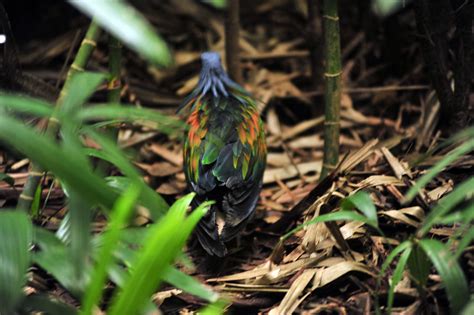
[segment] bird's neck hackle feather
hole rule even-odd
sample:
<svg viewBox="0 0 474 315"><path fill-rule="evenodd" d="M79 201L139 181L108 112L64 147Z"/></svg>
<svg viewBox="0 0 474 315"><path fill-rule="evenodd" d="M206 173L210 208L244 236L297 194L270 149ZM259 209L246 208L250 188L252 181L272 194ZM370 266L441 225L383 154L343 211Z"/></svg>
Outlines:
<svg viewBox="0 0 474 315"><path fill-rule="evenodd" d="M207 96L210 96L216 98L235 98L242 103L247 103L244 99L250 95L238 84L231 79L225 71L222 66L220 55L216 52L206 52L201 55L202 67L197 86L178 108L178 112L185 108L199 102L195 102Z"/></svg>

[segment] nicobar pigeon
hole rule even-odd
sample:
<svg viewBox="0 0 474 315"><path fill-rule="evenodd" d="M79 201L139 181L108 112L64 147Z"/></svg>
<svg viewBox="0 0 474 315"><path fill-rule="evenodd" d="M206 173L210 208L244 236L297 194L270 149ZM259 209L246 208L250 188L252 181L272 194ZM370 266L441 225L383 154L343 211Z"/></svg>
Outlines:
<svg viewBox="0 0 474 315"><path fill-rule="evenodd" d="M256 102L251 95L229 77L222 67L219 54L215 52L206 52L201 55L202 68L197 86L185 100L177 111L189 114L187 120L188 128L183 150L185 175L190 190L196 192L194 207L207 200L217 201L199 223L196 230L197 239L208 254L221 257L225 256L228 251L225 243L236 237L252 216L255 210L262 184L262 180L266 162L266 149L264 128L257 109Z"/></svg>

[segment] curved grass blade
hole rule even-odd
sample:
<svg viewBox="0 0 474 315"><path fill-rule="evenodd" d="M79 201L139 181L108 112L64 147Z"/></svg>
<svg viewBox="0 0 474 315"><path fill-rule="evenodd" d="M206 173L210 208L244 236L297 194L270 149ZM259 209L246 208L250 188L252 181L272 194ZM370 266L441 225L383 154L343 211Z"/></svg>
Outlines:
<svg viewBox="0 0 474 315"><path fill-rule="evenodd" d="M223 300L219 300L205 307L197 312L198 314L203 315L218 315L225 314L225 310L229 303L227 301Z"/></svg>
<svg viewBox="0 0 474 315"><path fill-rule="evenodd" d="M464 143L454 150L445 156L438 162L434 166L430 168L428 172L419 179L417 180L416 184L411 187L406 194L404 198L405 203L411 202L422 188L426 186L431 180L445 168L457 160L457 159L473 150L474 150L474 138Z"/></svg>
<svg viewBox="0 0 474 315"><path fill-rule="evenodd" d="M83 109L78 113L78 118L85 121L104 120L116 120L126 122L141 123L138 121L149 121L157 123L156 129L167 134L172 134L178 131L180 132L186 128L186 124L175 117L164 115L155 110L143 108L138 108L131 104L129 105L121 105L111 103L113 104L94 104L94 106L90 106Z"/></svg>
<svg viewBox="0 0 474 315"><path fill-rule="evenodd" d="M56 300L46 295L40 294L34 294L26 297L22 304L22 311L29 314L35 314L39 312L43 314L56 315L65 315L63 314L72 315L76 315L77 311L74 307Z"/></svg>
<svg viewBox="0 0 474 315"><path fill-rule="evenodd" d="M387 313L391 315L391 310L393 305L394 297L394 291L396 286L400 281L402 279L403 273L404 270L408 260L412 252L412 247L408 247L404 249L402 253L395 269L392 276L389 289L387 301Z"/></svg>
<svg viewBox="0 0 474 315"><path fill-rule="evenodd" d="M155 33L153 28L139 12L122 0L108 1L93 1L69 0L70 3L81 11L93 17L98 24L125 44L139 53L153 63L163 66L169 66L172 62L172 56L164 41Z"/></svg>
<svg viewBox="0 0 474 315"><path fill-rule="evenodd" d="M15 183L14 179L10 176L4 173L0 173L0 182L2 181L8 184L13 187Z"/></svg>
<svg viewBox="0 0 474 315"><path fill-rule="evenodd" d="M92 172L89 165L84 163L83 157L78 156L60 147L47 137L39 134L33 129L24 125L23 123L6 115L0 115L0 140L8 144L35 161L43 168L51 171L70 187L75 187L76 191L84 198L87 198L91 203L103 205L106 209L110 209L118 195L115 191L105 184L104 180Z"/></svg>
<svg viewBox="0 0 474 315"><path fill-rule="evenodd" d="M43 269L53 276L57 281L73 295L76 297L80 297L84 291L84 282L80 282L75 281L75 274L74 265L66 245L53 233L41 228L37 228L34 230L35 234L35 241L41 250L35 252L33 256L33 261ZM83 267L83 274L88 274L90 270L90 266L88 265Z"/></svg>
<svg viewBox="0 0 474 315"><path fill-rule="evenodd" d="M444 284L450 305L451 312L454 314L458 314L468 302L470 297L469 294L469 290L466 278L460 266L455 258L445 245L439 241L434 239L424 239L419 241L419 245L425 252L437 270Z"/></svg>
<svg viewBox="0 0 474 315"><path fill-rule="evenodd" d="M153 292L158 286L162 280L164 272L180 251L187 237L197 223L207 210L208 206L203 204L199 207L187 218L185 218L185 213L195 194L191 193L180 199L172 205L168 213L157 223L151 227L146 240L137 255L132 267L132 272L125 282L123 288L113 299L108 314L114 315L121 314L135 314L143 308Z"/></svg>
<svg viewBox="0 0 474 315"><path fill-rule="evenodd" d="M23 288L27 279L26 275L30 262L30 255L29 248L32 242L32 225L27 215L23 212L9 211L2 210L0 213L0 299L0 314L15 314L20 301L24 298Z"/></svg>
<svg viewBox="0 0 474 315"><path fill-rule="evenodd" d="M375 228L379 228L373 225L374 222L362 215L352 211L339 211L337 212L325 214L308 221L298 226L286 234L281 237L280 240L285 240L295 233L301 230L305 227L309 225L324 222L343 220L347 220L358 221L363 222L374 227Z"/></svg>
<svg viewBox="0 0 474 315"><path fill-rule="evenodd" d="M15 112L25 113L39 117L50 117L53 112L53 105L49 103L42 101L38 99L24 96L9 94L3 93L5 92L0 92L0 107L8 109Z"/></svg>
<svg viewBox="0 0 474 315"><path fill-rule="evenodd" d="M89 284L84 297L81 312L81 314L92 314L94 305L97 305L100 299L103 287L105 283L108 269L114 260L113 253L120 238L120 233L127 223L133 211L135 203L140 193L140 186L134 183L116 202L114 207L111 213L109 223L107 229L102 236L102 246L99 251L96 263L91 275L91 281Z"/></svg>
<svg viewBox="0 0 474 315"><path fill-rule="evenodd" d="M450 193L441 199L439 201L436 207L434 207L424 221L417 234L418 237L422 237L430 230L432 226L446 214L455 206L462 201L468 196L474 192L474 177L472 177L465 181L460 184Z"/></svg>
<svg viewBox="0 0 474 315"><path fill-rule="evenodd" d="M126 175L130 181L137 182L140 186L140 190L143 192L139 199L140 203L148 209L153 220L156 220L164 214L169 207L167 202L157 193L145 183L137 169L130 163L123 151L119 148L115 142L104 136L89 128L85 128L83 132L97 142L101 147L101 151L97 151L95 152L97 156L103 158L110 163L118 167L122 173ZM145 202L141 197L145 196L152 201L150 202ZM89 153L94 152L89 149Z"/></svg>
<svg viewBox="0 0 474 315"><path fill-rule="evenodd" d="M377 213L375 206L371 199L369 194L362 191L360 191L346 198L344 198L341 204L341 210L351 210L355 208L359 210L366 216L368 220L370 220L372 226L378 226L378 222Z"/></svg>

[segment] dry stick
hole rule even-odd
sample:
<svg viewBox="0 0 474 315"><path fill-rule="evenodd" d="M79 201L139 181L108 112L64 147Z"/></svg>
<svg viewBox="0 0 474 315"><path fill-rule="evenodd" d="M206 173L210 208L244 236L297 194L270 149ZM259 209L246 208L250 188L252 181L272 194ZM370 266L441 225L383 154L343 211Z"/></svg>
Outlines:
<svg viewBox="0 0 474 315"><path fill-rule="evenodd" d="M325 57L326 62L324 75L325 79L325 111L324 134L324 152L323 165L320 179L324 178L328 173L336 167L338 161L339 151L340 115L341 81L341 56L340 45L339 20L337 6L337 0L324 0L323 7L323 15L324 37L325 41L324 45Z"/></svg>
<svg viewBox="0 0 474 315"><path fill-rule="evenodd" d="M239 0L230 0L228 4L225 23L225 46L226 60L227 70L231 78L238 83L242 85L242 75L240 67L239 50Z"/></svg>
<svg viewBox="0 0 474 315"><path fill-rule="evenodd" d="M76 56L69 70L64 84L56 103L55 110L57 112L61 106L64 98L68 93L71 79L76 73L83 72L92 52L96 46L96 42L100 34L100 30L97 24L93 21L92 21L83 40ZM44 170L39 165L32 163L28 178L25 184L24 189L18 200L17 209L27 212L30 210L32 201L33 201L35 192L41 179L44 174ZM59 128L58 122L54 114L49 120L48 125L45 132L48 137L55 138Z"/></svg>

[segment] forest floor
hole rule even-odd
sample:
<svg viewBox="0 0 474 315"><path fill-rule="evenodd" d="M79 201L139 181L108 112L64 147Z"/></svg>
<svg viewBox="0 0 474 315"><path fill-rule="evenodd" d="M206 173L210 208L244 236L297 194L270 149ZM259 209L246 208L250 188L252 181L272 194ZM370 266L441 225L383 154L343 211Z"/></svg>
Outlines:
<svg viewBox="0 0 474 315"><path fill-rule="evenodd" d="M311 68L304 1L242 2L241 58L246 87L261 103L260 111L265 122L269 152L261 197L254 220L250 223L228 257L214 264L221 266L216 270L203 270L203 254L191 240L187 251L198 269L183 269L233 299L233 312L249 314L258 312L288 314L294 311L305 313L369 314L376 302L385 305L388 287L387 276L378 286L377 277L382 263L393 248L414 233L433 204L462 181L474 174L474 156L466 155L443 170L412 203L405 204L403 196L416 179L454 147L449 146L433 152L419 162L424 153L436 148L447 136L437 128L439 105L430 87L417 42L412 10L407 9L385 20L374 18L363 5L343 5L340 14L343 61L341 115L341 159L350 152L345 165L346 173L335 176L325 189L317 185L322 164L323 130L323 81L311 80ZM215 9L189 1L143 1L136 5L157 28L173 50L175 66L165 70L150 66L125 48L122 99L124 103L151 108L174 116L176 108L197 82L201 52L209 50L224 52L224 32L222 16ZM71 58L71 48L77 48L88 20L55 1L46 17L34 17L25 28L11 15L13 32L17 25L19 53L22 70L58 86L64 79L64 63ZM182 167L182 133L169 137L150 129L124 125L119 135L120 145L131 152L135 165L142 170L146 181L170 203L187 191ZM349 249L340 248L324 223L314 224L294 234L278 247L279 238L297 224L339 207L340 200L358 189L369 193L377 209L379 225L385 237L360 221L340 221L340 229ZM422 299L410 277L405 273L396 290L394 311L415 314L423 308L439 313L446 313L448 303L438 275L433 271L427 284L428 296ZM29 161L0 151L0 170L14 178L14 188L0 182L0 207L13 205L26 180ZM186 314L206 303L201 300L165 285L154 297L163 312ZM55 229L65 210L63 191L54 185L44 185L41 224ZM100 42L88 66L89 70L106 71L107 45ZM469 247L462 256L461 264L469 279L470 289L474 288L474 247ZM66 293L45 274L38 272L34 277L43 280L46 289L63 298ZM428 236L443 240L454 234L454 226L435 226ZM316 203L300 212L290 210L311 192L318 194ZM96 94L97 101L105 98L105 88ZM94 227L100 231L105 223L99 219ZM322 62L315 70L322 79ZM392 264L387 274L391 275L396 264ZM314 44L322 52L321 41ZM25 30L32 27L38 29L30 33ZM315 31L321 37L321 28Z"/></svg>

